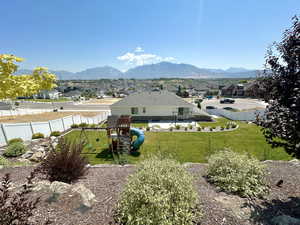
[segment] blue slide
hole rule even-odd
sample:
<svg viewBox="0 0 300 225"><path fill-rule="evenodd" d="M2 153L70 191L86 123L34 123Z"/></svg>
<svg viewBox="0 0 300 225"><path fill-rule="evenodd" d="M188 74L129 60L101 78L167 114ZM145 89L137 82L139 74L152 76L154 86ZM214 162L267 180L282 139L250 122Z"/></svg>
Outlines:
<svg viewBox="0 0 300 225"><path fill-rule="evenodd" d="M142 130L135 128L131 128L130 130L131 136L137 136L137 138L132 144L132 150L135 151L139 150L140 147L143 143L145 138L144 136L144 132Z"/></svg>

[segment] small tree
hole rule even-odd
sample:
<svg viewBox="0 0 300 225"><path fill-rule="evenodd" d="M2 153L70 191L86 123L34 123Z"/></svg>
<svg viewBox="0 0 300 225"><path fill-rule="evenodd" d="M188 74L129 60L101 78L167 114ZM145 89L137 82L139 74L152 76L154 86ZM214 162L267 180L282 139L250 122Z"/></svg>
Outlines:
<svg viewBox="0 0 300 225"><path fill-rule="evenodd" d="M281 146L285 148L286 152L295 157L300 158L300 24L299 19L295 16L293 19L293 23L292 27L284 32L282 42L273 44L276 51L276 55L271 48L268 52L266 59L266 69L263 78L260 80L265 92L264 99L270 102L265 113L265 117L257 119L259 123L263 128L263 132L266 139L273 147Z"/></svg>
<svg viewBox="0 0 300 225"><path fill-rule="evenodd" d="M50 90L55 87L56 76L48 72L47 68L38 67L33 70L32 74L26 75L14 75L18 68L18 65L15 64L24 60L13 55L0 54L0 99L11 99L15 98L19 96L29 96L37 93L42 90Z"/></svg>

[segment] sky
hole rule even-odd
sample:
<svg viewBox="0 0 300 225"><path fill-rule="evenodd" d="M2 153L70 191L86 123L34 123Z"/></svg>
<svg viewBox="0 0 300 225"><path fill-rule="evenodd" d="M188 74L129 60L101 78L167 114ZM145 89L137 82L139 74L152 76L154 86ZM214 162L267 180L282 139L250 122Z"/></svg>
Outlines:
<svg viewBox="0 0 300 225"><path fill-rule="evenodd" d="M0 54L13 54L26 59L19 67L30 69L39 66L43 66L53 70L65 70L75 72L89 68L109 65L124 71L135 66L163 61L192 64L201 68L215 68L226 69L230 67L242 67L250 69L261 69L264 63L264 58L267 48L275 41L280 41L284 30L291 26L291 19L295 14L300 15L300 0L150 0L17 0L0 0L0 28Z"/></svg>

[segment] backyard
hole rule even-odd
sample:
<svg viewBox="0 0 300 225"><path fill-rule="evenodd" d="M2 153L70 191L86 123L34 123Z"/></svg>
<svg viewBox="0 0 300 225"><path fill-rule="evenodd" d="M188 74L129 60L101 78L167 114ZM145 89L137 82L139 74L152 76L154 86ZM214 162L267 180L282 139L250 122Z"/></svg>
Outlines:
<svg viewBox="0 0 300 225"><path fill-rule="evenodd" d="M129 163L135 163L151 155L159 153L169 155L183 163L184 162L196 162L200 163L207 162L207 157L216 151L225 148L230 148L235 151L240 152L246 152L254 156L260 160L289 160L292 158L281 148L272 149L270 145L267 144L259 128L254 124L249 124L242 122L238 122L239 128L233 131L217 132L190 132L186 131L178 132L145 132L145 141L139 151L140 154L128 157L127 159ZM90 164L115 163L108 149L108 145L107 141L106 132L102 131L86 131L88 141L94 150L86 148L83 153L88 157ZM80 135L80 131L73 131L65 136L73 141L78 139ZM226 122L220 119L216 124L211 123L203 125L204 126L211 124L213 126L218 126ZM97 139L101 140L98 142L95 140Z"/></svg>

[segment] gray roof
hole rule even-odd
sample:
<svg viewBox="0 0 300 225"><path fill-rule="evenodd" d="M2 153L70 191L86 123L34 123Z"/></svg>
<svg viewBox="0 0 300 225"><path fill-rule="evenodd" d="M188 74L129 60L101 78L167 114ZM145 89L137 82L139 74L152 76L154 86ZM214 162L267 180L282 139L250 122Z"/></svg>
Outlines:
<svg viewBox="0 0 300 225"><path fill-rule="evenodd" d="M190 107L194 107L194 105L190 103L187 102L180 97L173 93L166 91L157 91L153 92L137 92L132 94L113 104L110 106L120 107L127 106L131 107L148 106L169 106Z"/></svg>

